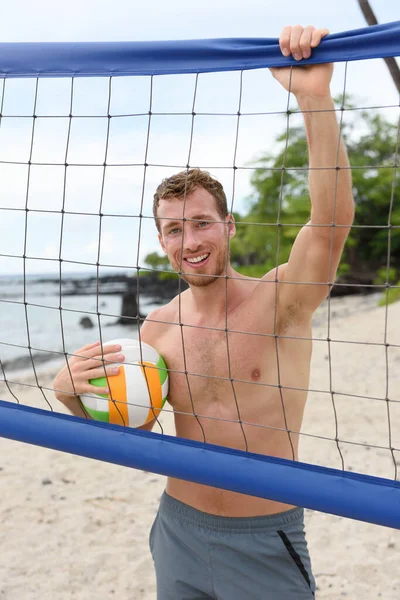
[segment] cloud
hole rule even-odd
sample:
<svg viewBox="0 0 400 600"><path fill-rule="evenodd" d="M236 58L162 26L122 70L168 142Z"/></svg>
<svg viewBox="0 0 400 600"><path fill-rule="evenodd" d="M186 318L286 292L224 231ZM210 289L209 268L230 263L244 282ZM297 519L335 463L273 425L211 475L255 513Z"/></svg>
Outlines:
<svg viewBox="0 0 400 600"><path fill-rule="evenodd" d="M43 254L45 258L58 258L59 246L55 245L51 245L46 247L45 246Z"/></svg>
<svg viewBox="0 0 400 600"><path fill-rule="evenodd" d="M104 231L101 237L100 248L102 255L110 254L115 249L117 245L113 239L113 233L108 231ZM90 252L99 250L99 239L91 242L83 248L83 252Z"/></svg>

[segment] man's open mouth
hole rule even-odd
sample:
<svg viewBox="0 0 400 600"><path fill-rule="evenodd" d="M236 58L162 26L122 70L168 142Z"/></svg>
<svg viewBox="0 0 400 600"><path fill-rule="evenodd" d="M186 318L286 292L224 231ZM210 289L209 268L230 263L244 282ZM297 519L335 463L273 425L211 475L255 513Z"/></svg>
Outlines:
<svg viewBox="0 0 400 600"><path fill-rule="evenodd" d="M184 261L185 263L190 265L192 267L198 267L204 265L207 261L210 255L210 253L205 253L196 257L185 258Z"/></svg>

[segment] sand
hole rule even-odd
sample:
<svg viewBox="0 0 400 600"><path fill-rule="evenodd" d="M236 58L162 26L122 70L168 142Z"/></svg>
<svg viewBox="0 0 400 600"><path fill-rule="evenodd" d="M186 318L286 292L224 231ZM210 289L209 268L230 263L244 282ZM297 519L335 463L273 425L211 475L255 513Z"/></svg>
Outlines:
<svg viewBox="0 0 400 600"><path fill-rule="evenodd" d="M114 598L121 600L156 600L156 590L154 570L148 546L148 535L165 483L164 477L0 438L0 461L2 488L0 507L0 600L92 600ZM327 302L316 313L313 337L326 341L315 341L312 365L311 390L307 406L301 443L301 460L341 469L341 459L336 443L310 436L335 437L335 407L337 416L340 445L347 469L394 479L394 461L388 447L388 427L387 404L384 400L367 400L358 396L386 397L386 369L388 365L388 397L395 402L390 402L390 418L393 447L400 448L400 348L388 347L387 362L385 352L385 308L376 307L376 297L333 299L331 303L330 339L347 341L330 343L331 362L327 340ZM307 536L318 590L317 599L349 598L353 600L400 599L400 531L317 512L306 510ZM13 376L9 378L19 382L11 387L21 403L45 408L46 404L39 390L20 383L33 384L32 379ZM400 344L400 302L390 306L388 311L387 344ZM51 388L54 373L43 367L39 377L41 386ZM172 415L164 414L162 422L167 433L173 433ZM14 401L4 384L0 382L0 399ZM325 390L330 390L330 362L332 366L332 395ZM49 391L46 396L53 405L58 405ZM385 448L366 448L364 443ZM400 452L395 455L400 467Z"/></svg>

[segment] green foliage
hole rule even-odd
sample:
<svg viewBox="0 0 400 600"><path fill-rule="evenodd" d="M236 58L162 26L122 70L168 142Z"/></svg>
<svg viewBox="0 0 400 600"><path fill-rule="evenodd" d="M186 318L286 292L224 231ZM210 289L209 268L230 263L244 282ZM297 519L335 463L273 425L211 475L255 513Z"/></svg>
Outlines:
<svg viewBox="0 0 400 600"><path fill-rule="evenodd" d="M353 228L350 237L354 243L348 255L354 269L368 269L371 279L387 261L388 243L390 237L391 255L391 266L398 268L400 256L400 229L389 229L387 225L400 226L400 212L399 171L394 169L397 131L396 126L384 120L380 114L363 111L358 119L361 123L361 128L365 133L357 137L353 136L346 140L352 168L354 198L356 205L356 224L364 227Z"/></svg>
<svg viewBox="0 0 400 600"><path fill-rule="evenodd" d="M271 270L271 264L262 264L260 265L253 265L243 266L240 268L240 272L247 277L261 279L267 272Z"/></svg>
<svg viewBox="0 0 400 600"><path fill-rule="evenodd" d="M242 274L248 265L266 264L266 273L278 264L287 262L292 245L302 225L308 220L310 213L310 204L308 188L308 150L304 130L298 127L289 128L289 138L286 145L286 132L277 138L279 152L274 155L264 155L259 161L260 166L256 169L251 179L251 183L255 191L254 197L250 201L250 211L242 220L246 232L239 235L236 245L232 245L232 263ZM245 223L259 223L265 225L254 225L246 226ZM282 224L279 228L277 222Z"/></svg>
<svg viewBox="0 0 400 600"><path fill-rule="evenodd" d="M382 296L379 302L379 306L384 306L384 305L393 303L400 300L400 281L398 281L396 285L398 287L392 287L387 289L387 291L383 292Z"/></svg>
<svg viewBox="0 0 400 600"><path fill-rule="evenodd" d="M161 272L159 275L159 279L162 281L174 280L176 279L177 280L179 276L178 275L177 273L171 270L170 272Z"/></svg>
<svg viewBox="0 0 400 600"><path fill-rule="evenodd" d="M375 111L350 111L344 113L342 124L342 134L347 147L351 165L356 212L355 224L349 236L338 272L339 277L349 281L372 283L382 267L386 270L389 236L391 249L390 266L395 270L400 268L400 229L390 228L389 224L396 227L400 225L400 178L399 169L395 170L397 127ZM278 150L261 158L251 180L254 191L253 197L249 199L249 212L241 218L236 241L232 245L232 262L240 272L246 273L249 265L266 265L269 269L280 263L287 261L292 245L301 225L307 222L310 215L310 204L308 186L308 151L304 128L292 127L276 140ZM345 108L354 109L353 105L347 99ZM255 222L266 224L262 226L246 225Z"/></svg>
<svg viewBox="0 0 400 600"><path fill-rule="evenodd" d="M382 285L386 283L393 284L397 281L398 275L396 269L392 267L388 270L386 266L379 268L376 276L373 283L377 285Z"/></svg>
<svg viewBox="0 0 400 600"><path fill-rule="evenodd" d="M159 255L156 251L146 256L145 261L148 266L154 270L167 270L171 269L171 267L167 256L163 255Z"/></svg>

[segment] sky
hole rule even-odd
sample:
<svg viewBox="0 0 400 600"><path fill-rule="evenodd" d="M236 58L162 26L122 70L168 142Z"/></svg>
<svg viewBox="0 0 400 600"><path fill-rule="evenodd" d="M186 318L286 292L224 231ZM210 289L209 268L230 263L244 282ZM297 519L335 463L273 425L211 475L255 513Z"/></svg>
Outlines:
<svg viewBox="0 0 400 600"><path fill-rule="evenodd" d="M234 199L234 210L245 210L252 193L250 182L251 170L239 171L233 188L232 166L237 124L237 117L196 117L193 140L190 146L191 117L187 116L156 117L152 119L148 150L148 163L172 166L148 169L143 185L143 167L107 167L104 183L102 168L86 166L69 167L64 196L64 168L60 166L36 166L30 169L28 203L30 210L26 227L24 210L28 185L28 167L6 163L28 161L32 134L32 120L22 117L33 113L35 80L7 80L4 95L3 115L20 115L11 119L4 118L0 130L0 206L21 210L0 211L0 275L22 273L22 260L1 255L23 255L49 260L26 260L26 273L57 273L60 248L63 259L63 272L96 272L95 268L82 263L100 262L114 267L101 269L103 274L144 265L145 255L160 248L152 218L152 195L161 178L176 172L175 165L186 165L190 149L190 163L205 167L224 184L229 202ZM326 27L333 33L364 27L366 23L356 0L338 0L334 2L277 0L203 0L200 4L176 0L151 2L86 0L64 2L37 0L33 2L15 0L3 7L0 23L0 39L4 42L134 41L242 37L277 37L287 23ZM68 162L76 164L102 163L104 159L107 121L93 117L106 114L109 82L105 78L75 80L73 113L87 117L73 120L68 149ZM64 163L69 120L54 115L68 115L71 85L67 78L40 81L37 113L48 117L36 121L32 161L42 163ZM398 96L383 60L348 63L347 88L364 106L398 104ZM285 129L284 118L271 114L256 118L248 117L241 120L235 164L254 167L260 154L273 150L275 137ZM113 164L143 163L147 137L148 117L112 119L106 162ZM239 73L201 74L196 99L196 112L237 112L239 99ZM267 70L245 71L241 112L264 112L285 111L287 96ZM160 76L154 81L153 112L190 112L193 100L195 76ZM121 115L149 111L149 78L113 78L111 113ZM380 24L400 19L398 0L370 1ZM332 84L332 92L337 95L343 90L344 64L337 64ZM399 109L387 109L384 114L395 121ZM64 197L68 213L62 223L61 208ZM100 233L98 212L112 215L103 219ZM293 125L300 125L303 119L298 115L293 118ZM136 216L140 211L146 216L140 221Z"/></svg>

